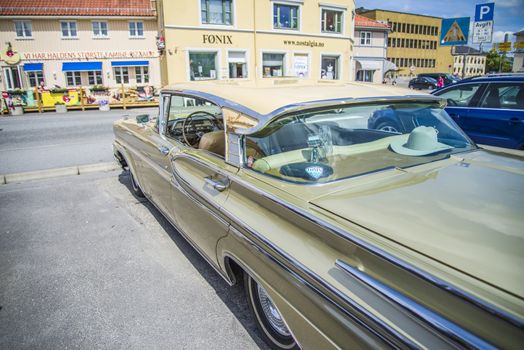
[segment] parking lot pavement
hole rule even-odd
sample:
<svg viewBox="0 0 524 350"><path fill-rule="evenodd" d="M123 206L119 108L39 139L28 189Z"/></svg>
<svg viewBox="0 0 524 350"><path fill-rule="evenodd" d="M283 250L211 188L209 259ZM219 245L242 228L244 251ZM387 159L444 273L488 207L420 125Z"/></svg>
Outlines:
<svg viewBox="0 0 524 350"><path fill-rule="evenodd" d="M241 286L229 287L221 278L171 226L149 202L136 200L128 188L128 175L119 171L108 172L0 186L0 349L122 348L150 349L256 349L264 347L255 329Z"/></svg>

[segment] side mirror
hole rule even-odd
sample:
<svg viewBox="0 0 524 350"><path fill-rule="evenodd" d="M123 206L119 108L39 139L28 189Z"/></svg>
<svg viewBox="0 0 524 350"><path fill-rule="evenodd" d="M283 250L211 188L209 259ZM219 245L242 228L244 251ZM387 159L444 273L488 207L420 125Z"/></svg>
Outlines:
<svg viewBox="0 0 524 350"><path fill-rule="evenodd" d="M136 122L139 124L141 124L149 122L150 119L148 114L144 114L136 116Z"/></svg>

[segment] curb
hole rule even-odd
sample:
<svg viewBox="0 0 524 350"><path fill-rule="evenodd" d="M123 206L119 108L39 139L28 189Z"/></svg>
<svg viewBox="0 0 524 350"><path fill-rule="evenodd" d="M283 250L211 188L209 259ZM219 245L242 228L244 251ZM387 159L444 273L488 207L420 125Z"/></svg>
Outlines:
<svg viewBox="0 0 524 350"><path fill-rule="evenodd" d="M77 175L99 172L107 172L119 169L121 166L115 162L111 162L109 163L99 163L69 167L51 169L11 174L0 175L0 184L20 183L28 181L45 179L59 177Z"/></svg>

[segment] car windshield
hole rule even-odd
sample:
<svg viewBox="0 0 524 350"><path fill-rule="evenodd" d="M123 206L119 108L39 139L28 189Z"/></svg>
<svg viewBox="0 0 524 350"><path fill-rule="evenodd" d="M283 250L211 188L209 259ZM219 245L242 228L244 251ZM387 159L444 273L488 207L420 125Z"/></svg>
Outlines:
<svg viewBox="0 0 524 350"><path fill-rule="evenodd" d="M355 106L343 108L335 107L318 110L312 110L288 115L274 121L253 137L248 137L246 142L247 154L246 165L254 170L287 181L302 183L324 183L392 168L405 168L445 159L452 154L476 148L438 103L430 103L389 103Z"/></svg>

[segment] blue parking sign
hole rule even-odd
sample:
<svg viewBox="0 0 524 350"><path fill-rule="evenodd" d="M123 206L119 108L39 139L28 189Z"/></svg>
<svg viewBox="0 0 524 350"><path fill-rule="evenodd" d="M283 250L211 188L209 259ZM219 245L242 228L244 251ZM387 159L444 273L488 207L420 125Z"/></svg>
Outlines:
<svg viewBox="0 0 524 350"><path fill-rule="evenodd" d="M487 3L483 4L480 4L476 5L475 14L475 22L488 21L492 21L494 17L494 11L495 3Z"/></svg>

